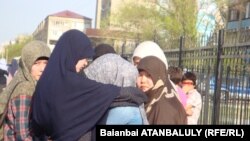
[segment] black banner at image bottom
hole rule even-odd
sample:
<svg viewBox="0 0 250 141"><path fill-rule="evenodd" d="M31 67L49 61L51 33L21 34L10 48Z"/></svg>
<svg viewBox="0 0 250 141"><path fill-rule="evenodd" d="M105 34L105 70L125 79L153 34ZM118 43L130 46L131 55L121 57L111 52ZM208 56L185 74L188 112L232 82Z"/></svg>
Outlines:
<svg viewBox="0 0 250 141"><path fill-rule="evenodd" d="M96 128L96 139L97 141L101 141L106 139L110 140L114 140L126 138L127 139L132 138L130 139L139 138L137 137L144 139L153 138L170 139L168 138L177 139L189 139L202 141L205 140L213 140L216 138L232 139L236 139L238 141L250 141L250 126L248 125L98 125Z"/></svg>

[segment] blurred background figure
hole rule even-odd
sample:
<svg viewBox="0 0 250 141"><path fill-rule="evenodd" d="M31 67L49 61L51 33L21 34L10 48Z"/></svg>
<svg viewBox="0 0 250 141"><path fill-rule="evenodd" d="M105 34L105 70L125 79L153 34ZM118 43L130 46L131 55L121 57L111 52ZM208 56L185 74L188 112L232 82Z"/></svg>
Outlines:
<svg viewBox="0 0 250 141"><path fill-rule="evenodd" d="M6 59L2 58L0 60L0 94L6 86L7 78L8 74L7 69L8 67Z"/></svg>
<svg viewBox="0 0 250 141"><path fill-rule="evenodd" d="M198 124L198 121L200 116L202 105L202 103L201 94L197 91L196 86L196 81L197 79L195 73L191 72L185 72L182 81L182 87L183 91L187 94L187 99L186 112L188 116L187 115L188 123L189 124Z"/></svg>
<svg viewBox="0 0 250 141"><path fill-rule="evenodd" d="M186 106L187 96L185 92L183 91L181 87L182 87L181 82L182 82L183 72L181 69L181 68L173 66L170 66L168 70L169 76L170 74L170 79L175 85L176 90L179 95L179 99L185 109Z"/></svg>
<svg viewBox="0 0 250 141"><path fill-rule="evenodd" d="M95 54L93 57L93 61L94 60L99 57L103 55L108 53L112 53L116 54L116 52L112 46L108 44L103 43L98 45L94 48Z"/></svg>
<svg viewBox="0 0 250 141"><path fill-rule="evenodd" d="M152 41L145 41L141 43L135 48L135 49L133 53L132 59L132 63L136 66L137 66L140 60L141 59L147 56L153 56L157 57L165 64L167 69L168 69L168 65L166 57L163 51L160 47L159 45Z"/></svg>
<svg viewBox="0 0 250 141"><path fill-rule="evenodd" d="M18 66L19 58L13 58L11 63L8 68L8 75L6 85L8 85L10 81L11 81L15 74L18 68Z"/></svg>

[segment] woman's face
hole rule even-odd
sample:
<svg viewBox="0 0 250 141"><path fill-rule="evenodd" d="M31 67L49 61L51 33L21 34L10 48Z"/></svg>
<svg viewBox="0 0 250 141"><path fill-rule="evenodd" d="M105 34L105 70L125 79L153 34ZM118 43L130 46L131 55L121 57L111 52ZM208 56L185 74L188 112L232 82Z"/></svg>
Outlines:
<svg viewBox="0 0 250 141"><path fill-rule="evenodd" d="M76 67L76 72L78 73L83 69L86 67L87 67L88 63L88 60L86 59L82 59L78 61L75 67Z"/></svg>
<svg viewBox="0 0 250 141"><path fill-rule="evenodd" d="M141 71L140 70L139 75L137 78L137 87L143 91L144 92L148 91L149 90L154 87L153 81L150 74L145 71Z"/></svg>
<svg viewBox="0 0 250 141"><path fill-rule="evenodd" d="M39 59L35 61L31 68L31 76L37 81L39 80L48 62L48 60L46 59Z"/></svg>

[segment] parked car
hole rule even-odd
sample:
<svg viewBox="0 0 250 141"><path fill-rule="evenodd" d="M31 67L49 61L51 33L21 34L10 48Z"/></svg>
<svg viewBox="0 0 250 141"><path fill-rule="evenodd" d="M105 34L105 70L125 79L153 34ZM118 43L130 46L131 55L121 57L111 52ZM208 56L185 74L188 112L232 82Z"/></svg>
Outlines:
<svg viewBox="0 0 250 141"><path fill-rule="evenodd" d="M250 78L239 77L237 78L231 78L225 79L227 78L222 79L222 82L220 90L221 90L221 94L220 99L228 100L229 99L250 99ZM204 80L199 83L198 84L198 88L201 92L203 96L209 95L209 96L213 97L215 93L215 77L212 77L208 80ZM208 82L208 83L205 82L209 81Z"/></svg>

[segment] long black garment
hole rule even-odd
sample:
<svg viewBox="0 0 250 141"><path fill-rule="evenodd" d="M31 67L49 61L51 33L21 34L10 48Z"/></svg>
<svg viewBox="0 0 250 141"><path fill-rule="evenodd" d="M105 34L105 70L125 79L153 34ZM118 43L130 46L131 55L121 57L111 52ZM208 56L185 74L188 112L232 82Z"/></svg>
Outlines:
<svg viewBox="0 0 250 141"><path fill-rule="evenodd" d="M35 133L45 134L53 139L53 140L72 141L78 140L84 134L94 128L94 127L104 114L113 100L120 92L120 88L112 85L105 85L91 80L76 73L75 66L78 60L92 57L94 53L89 39L85 34L77 30L69 30L62 35L58 41L53 51L46 68L37 85L35 93L33 97L32 114L32 120Z"/></svg>

